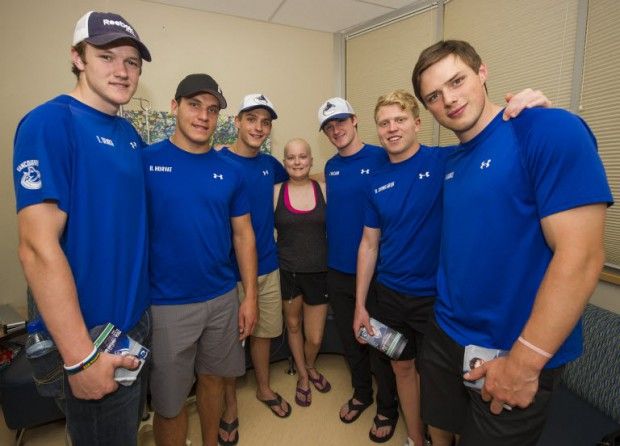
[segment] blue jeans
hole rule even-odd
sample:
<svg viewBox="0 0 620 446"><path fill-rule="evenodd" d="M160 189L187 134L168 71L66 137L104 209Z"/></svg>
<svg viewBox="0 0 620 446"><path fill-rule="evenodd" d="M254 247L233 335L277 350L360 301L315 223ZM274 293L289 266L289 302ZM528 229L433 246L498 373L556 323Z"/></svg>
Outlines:
<svg viewBox="0 0 620 446"><path fill-rule="evenodd" d="M99 400L83 400L75 398L72 394L65 375L65 398L62 402L67 420L67 426L73 446L79 446L83 445L96 446L136 445L138 428L142 417L146 396L148 365L148 360L135 382L130 386L119 385L116 391ZM128 333L132 338L150 348L151 317L149 309L135 327Z"/></svg>

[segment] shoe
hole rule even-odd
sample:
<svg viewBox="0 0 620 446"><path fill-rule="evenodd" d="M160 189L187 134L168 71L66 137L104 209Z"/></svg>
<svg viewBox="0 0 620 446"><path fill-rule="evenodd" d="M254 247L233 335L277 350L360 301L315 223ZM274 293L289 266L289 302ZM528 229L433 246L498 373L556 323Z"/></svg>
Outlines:
<svg viewBox="0 0 620 446"><path fill-rule="evenodd" d="M348 414L352 411L358 411L351 419L347 419L339 415L341 421L346 424L350 424L357 420L365 409L372 405L372 401L364 403L355 404L352 397L347 403L348 406L347 411Z"/></svg>
<svg viewBox="0 0 620 446"><path fill-rule="evenodd" d="M239 421L236 417L232 422L228 423L221 419L220 418L219 428L223 430L229 434L239 427ZM224 440L218 432L218 442L220 446L233 446L237 444L239 440L239 433L238 430L233 440Z"/></svg>
<svg viewBox="0 0 620 446"><path fill-rule="evenodd" d="M327 379L321 373L317 371L318 375L318 378L313 378L308 372L308 377L309 381L313 384L317 391L324 393L328 393L331 389L331 385ZM317 370L313 367L308 368L308 370Z"/></svg>
<svg viewBox="0 0 620 446"><path fill-rule="evenodd" d="M296 404L303 407L307 407L311 405L311 398L310 400L311 392L311 388L305 389L304 389L298 384L296 390L295 400ZM303 399L298 397L298 393L299 394L303 395Z"/></svg>
<svg viewBox="0 0 620 446"><path fill-rule="evenodd" d="M369 438L374 442L378 443L382 443L386 442L390 440L394 434L396 425L399 417L391 418L381 419L377 414L372 421L377 429L383 427L390 427L390 430L388 434L382 437L377 436L370 431L369 432Z"/></svg>
<svg viewBox="0 0 620 446"><path fill-rule="evenodd" d="M292 408L288 402L284 401L282 397L277 393L275 392L276 398L269 400L265 400L257 399L264 404L271 410L273 414L280 418L285 418L289 416L292 412ZM288 407L288 411L281 415L276 411L275 412L274 407L279 406L281 407L283 400Z"/></svg>

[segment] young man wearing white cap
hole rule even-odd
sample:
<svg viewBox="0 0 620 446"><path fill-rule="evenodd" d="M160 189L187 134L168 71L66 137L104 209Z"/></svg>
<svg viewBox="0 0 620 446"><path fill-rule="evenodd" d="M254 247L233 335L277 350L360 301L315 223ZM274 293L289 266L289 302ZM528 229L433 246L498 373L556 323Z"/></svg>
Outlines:
<svg viewBox="0 0 620 446"><path fill-rule="evenodd" d="M150 237L150 293L153 322L151 389L151 401L155 414L154 424L155 440L158 445L183 445L187 436L188 421L185 403L196 377L196 395L204 445L216 446L224 392L224 378L242 376L245 372L245 358L241 342L252 332L256 319L256 250L244 180L234 163L218 154L210 145L220 111L228 105L216 81L208 74L190 74L179 83L171 107L176 119L176 128L171 138L152 145L144 153ZM234 248L246 297L239 305L235 266L229 254Z"/></svg>
<svg viewBox="0 0 620 446"><path fill-rule="evenodd" d="M273 185L284 181L289 177L283 167L273 156L260 152L261 146L271 132L272 122L277 116L274 106L268 98L261 93L245 95L235 120L235 125L238 131L237 139L231 146L222 148L220 154L236 163L238 168L248 185L248 196L250 204L252 225L256 236L256 246L258 257L258 299L259 319L250 339L250 347L257 383L256 397L270 408L277 417L288 417L291 412L291 406L277 393L272 390L269 383L269 360L271 339L280 336L283 324L277 251L274 236ZM235 379L228 379L226 385L225 409L222 421L220 443L224 445L236 444L238 437L236 430L238 424ZM243 300L243 289L239 295Z"/></svg>
<svg viewBox="0 0 620 446"><path fill-rule="evenodd" d="M325 176L328 199L326 220L328 247L328 292L339 334L345 350L345 357L349 365L354 393L351 399L341 407L339 417L345 423L354 422L373 401L371 364L377 383L377 412L369 436L373 441L382 442L389 440L394 432L398 417L398 404L396 398L396 385L388 357L376 351L370 351L368 346L359 344L351 331L355 306L355 289L357 252L363 229L363 213L367 182L373 172L388 163L388 158L384 150L380 147L363 143L357 132L357 118L351 104L343 98L333 97L324 102L318 110L319 127L338 151L325 165ZM372 297L367 303L372 306Z"/></svg>
<svg viewBox="0 0 620 446"><path fill-rule="evenodd" d="M116 13L89 12L77 22L71 52L72 68L78 83L69 94L59 96L34 109L23 118L17 129L14 148L14 179L18 216L20 260L37 306L61 356L58 366L60 379L63 361L65 386L60 385L57 396L65 400L67 426L73 445L137 444L137 430L142 413L141 399L142 379L140 374L132 385L120 387L114 379L115 368L133 369L139 364L135 357L97 353L88 330L110 322L139 342L146 342L150 329L148 305L146 205L141 153L143 142L131 125L116 114L120 106L130 100L137 87L143 60L151 61L150 53L130 24Z"/></svg>

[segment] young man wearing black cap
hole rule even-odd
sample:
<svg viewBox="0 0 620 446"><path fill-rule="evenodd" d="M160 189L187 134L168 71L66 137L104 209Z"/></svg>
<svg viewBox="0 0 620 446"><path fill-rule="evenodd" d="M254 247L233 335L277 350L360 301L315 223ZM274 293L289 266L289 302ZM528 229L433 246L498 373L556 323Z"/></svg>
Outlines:
<svg viewBox="0 0 620 446"><path fill-rule="evenodd" d="M270 408L277 417L287 417L291 412L291 406L277 393L272 390L269 383L269 359L271 339L279 336L282 331L282 309L277 252L274 236L273 185L285 181L288 177L283 167L273 156L260 152L261 145L271 133L272 121L277 118L274 106L268 98L261 93L245 95L235 120L235 125L238 131L237 140L229 147L222 148L220 154L234 162L248 184L248 198L250 203L252 224L255 233L258 258L258 294L259 320L250 340L251 354L256 376L257 388L256 397ZM237 442L238 436L230 426L237 426L237 406L234 380L226 380L226 407L223 418L222 429L228 438L222 437L219 442L229 445ZM239 294L243 298L242 289Z"/></svg>
<svg viewBox="0 0 620 446"><path fill-rule="evenodd" d="M137 427L141 416L141 375L131 386L119 385L114 379L115 368L137 368L138 360L132 356L119 356L96 352L88 330L110 322L139 342L144 342L149 334L147 258L146 205L141 154L142 140L130 124L116 115L119 107L129 101L137 88L143 60L150 61L152 56L135 31L120 15L90 11L77 22L70 56L78 83L69 94L59 96L34 109L24 117L17 128L14 150L14 179L18 216L20 260L39 311L64 363L65 386L60 385L57 396L65 400L67 426L73 445L137 444ZM63 374L58 361L59 381Z"/></svg>
<svg viewBox="0 0 620 446"><path fill-rule="evenodd" d="M245 357L241 343L252 331L256 322L256 250L245 183L235 164L212 149L210 141L216 127L219 112L228 105L216 82L208 74L193 74L184 78L178 86L171 107L176 119L176 128L171 138L149 146L144 155L150 234L150 296L152 304L153 328L151 388L152 404L155 414L154 424L155 440L158 445L183 445L187 435L188 422L185 402L197 375L196 395L204 445L217 446L219 425L224 392L224 378L242 376L245 372ZM235 266L229 254L234 249L246 298L239 304Z"/></svg>

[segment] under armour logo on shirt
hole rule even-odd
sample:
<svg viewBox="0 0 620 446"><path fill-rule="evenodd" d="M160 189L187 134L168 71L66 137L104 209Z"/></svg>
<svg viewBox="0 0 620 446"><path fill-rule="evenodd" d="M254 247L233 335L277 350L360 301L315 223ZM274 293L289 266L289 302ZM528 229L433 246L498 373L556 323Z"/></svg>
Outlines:
<svg viewBox="0 0 620 446"><path fill-rule="evenodd" d="M422 179L430 177L430 175L429 171L427 171L423 173L419 173L419 179Z"/></svg>
<svg viewBox="0 0 620 446"><path fill-rule="evenodd" d="M490 159L487 160L482 162L481 161L480 169L484 169L489 168L492 160Z"/></svg>
<svg viewBox="0 0 620 446"><path fill-rule="evenodd" d="M360 172L360 174L368 174L370 173L370 169L361 169Z"/></svg>
<svg viewBox="0 0 620 446"><path fill-rule="evenodd" d="M263 176L265 176L269 175L269 170L263 170L262 172Z"/></svg>
<svg viewBox="0 0 620 446"><path fill-rule="evenodd" d="M213 179L218 179L223 180L223 174L219 174L213 173Z"/></svg>

